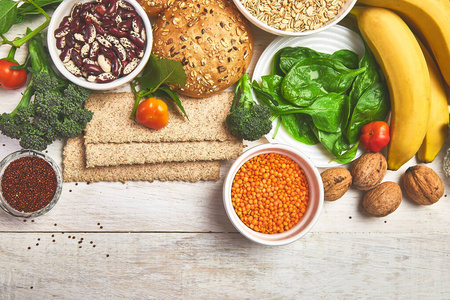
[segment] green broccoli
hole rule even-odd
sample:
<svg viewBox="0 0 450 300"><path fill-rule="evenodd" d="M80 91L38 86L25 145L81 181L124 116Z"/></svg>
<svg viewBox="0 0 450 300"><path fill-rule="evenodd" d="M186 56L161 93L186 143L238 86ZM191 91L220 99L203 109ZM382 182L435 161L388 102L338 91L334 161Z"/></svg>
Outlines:
<svg viewBox="0 0 450 300"><path fill-rule="evenodd" d="M252 141L260 139L264 135L270 132L272 125L270 109L267 106L258 104L253 100L251 88L251 82L248 73L245 73L240 79L235 90L235 95L232 106L230 110L231 113L226 117L226 123L233 134L248 141ZM239 95L239 89L241 89L240 98Z"/></svg>
<svg viewBox="0 0 450 300"><path fill-rule="evenodd" d="M19 139L21 147L28 149L43 150L55 140L75 137L81 134L87 123L93 118L93 113L83 107L89 95L89 90L69 82L59 77L51 67L48 56L42 43L44 38L41 34L29 40L29 60L31 64L31 79L17 107L10 113L3 113L0 117L0 129L3 134L11 138Z"/></svg>

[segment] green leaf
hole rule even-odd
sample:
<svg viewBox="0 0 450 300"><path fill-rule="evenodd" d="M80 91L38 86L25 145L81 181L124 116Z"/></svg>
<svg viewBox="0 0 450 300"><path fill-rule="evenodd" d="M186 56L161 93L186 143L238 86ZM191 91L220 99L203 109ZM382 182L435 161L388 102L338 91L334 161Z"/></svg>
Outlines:
<svg viewBox="0 0 450 300"><path fill-rule="evenodd" d="M189 120L189 118L181 102L177 93L172 90L167 86L160 86L159 89L154 92L154 94L160 97L169 96L176 104L188 120Z"/></svg>
<svg viewBox="0 0 450 300"><path fill-rule="evenodd" d="M186 75L181 62L175 60L165 59L158 59L156 55L152 54L150 57L149 61L144 69L143 75L137 79L140 84L145 88L153 92L157 90L162 84L178 84L182 86L186 85Z"/></svg>
<svg viewBox="0 0 450 300"><path fill-rule="evenodd" d="M17 2L9 0L1 0L0 3L0 34L4 34L5 33L15 24L17 16L18 9L17 6L19 2Z"/></svg>
<svg viewBox="0 0 450 300"><path fill-rule="evenodd" d="M20 6L18 11L18 15L22 17L23 20L23 16L40 14L41 13L35 6L28 2L27 2ZM34 3L47 11L56 9L56 7L63 1L61 0L34 0ZM18 23L20 22L15 22Z"/></svg>
<svg viewBox="0 0 450 300"><path fill-rule="evenodd" d="M359 143L359 141L356 143L348 150L341 155L337 156L334 160L338 162L338 163L345 164L351 162L355 157L358 149Z"/></svg>

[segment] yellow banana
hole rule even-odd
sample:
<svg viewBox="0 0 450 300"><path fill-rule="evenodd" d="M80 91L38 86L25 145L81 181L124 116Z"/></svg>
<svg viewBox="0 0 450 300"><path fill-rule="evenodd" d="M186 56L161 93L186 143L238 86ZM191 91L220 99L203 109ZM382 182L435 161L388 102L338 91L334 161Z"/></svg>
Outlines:
<svg viewBox="0 0 450 300"><path fill-rule="evenodd" d="M423 44L419 41L422 50L426 60L428 67L431 84L430 111L429 115L428 128L425 138L417 154L419 161L428 163L433 161L443 146L447 137L448 132L449 112L448 113L447 97L444 82L440 72L433 59Z"/></svg>
<svg viewBox="0 0 450 300"><path fill-rule="evenodd" d="M446 82L450 85L450 0L358 0L358 4L380 7L391 9L398 13L406 22L414 32L431 51L435 59Z"/></svg>
<svg viewBox="0 0 450 300"><path fill-rule="evenodd" d="M397 170L417 153L425 136L427 129L429 110L430 86L430 79L425 59L420 47L414 35L406 24L397 14L390 10L382 8L362 6L355 6L351 13L356 15L358 26L363 37L383 70L389 89L391 101L391 109L390 132L391 138L388 148L388 169Z"/></svg>

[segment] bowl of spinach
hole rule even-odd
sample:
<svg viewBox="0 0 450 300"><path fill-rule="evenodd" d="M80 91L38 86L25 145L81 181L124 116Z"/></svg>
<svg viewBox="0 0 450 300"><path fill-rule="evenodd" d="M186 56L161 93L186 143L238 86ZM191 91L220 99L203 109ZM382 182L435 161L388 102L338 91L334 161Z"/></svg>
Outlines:
<svg viewBox="0 0 450 300"><path fill-rule="evenodd" d="M259 102L269 106L274 120L273 129L266 136L269 142L287 144L295 147L310 157L317 167L329 167L347 163L360 156L364 150L359 145L360 130L366 124L372 121L386 119L390 109L389 93L382 72L372 54L357 32L342 26L336 26L312 36L300 37L279 37L268 46L261 56L254 70L252 87L255 97Z"/></svg>

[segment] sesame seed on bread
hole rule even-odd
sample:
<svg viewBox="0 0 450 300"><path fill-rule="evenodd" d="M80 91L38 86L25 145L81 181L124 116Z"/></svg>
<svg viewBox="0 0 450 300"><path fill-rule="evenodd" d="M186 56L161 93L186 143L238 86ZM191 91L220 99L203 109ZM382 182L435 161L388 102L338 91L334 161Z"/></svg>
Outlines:
<svg viewBox="0 0 450 300"><path fill-rule="evenodd" d="M235 83L246 71L251 61L254 47L253 35L251 25L235 7L231 1L223 0L184 0L177 1L162 12L155 21L153 25L153 45L152 52L160 58L165 58L177 60L181 62L186 72L187 78L186 86L172 85L176 92L188 96L198 98L209 96L225 89Z"/></svg>

